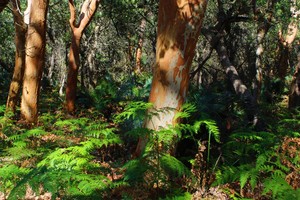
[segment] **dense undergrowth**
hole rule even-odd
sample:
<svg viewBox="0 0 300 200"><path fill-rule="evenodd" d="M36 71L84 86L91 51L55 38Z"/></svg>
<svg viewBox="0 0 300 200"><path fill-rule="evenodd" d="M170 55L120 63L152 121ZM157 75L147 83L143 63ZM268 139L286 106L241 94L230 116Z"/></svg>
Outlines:
<svg viewBox="0 0 300 200"><path fill-rule="evenodd" d="M152 105L146 102L151 81L145 78L132 89L131 83L116 86L104 81L93 92L78 99L80 107L74 117L64 113L59 99L53 99L53 93L43 96L39 124L30 127L8 115L4 115L5 105L0 106L0 189L3 199L20 199L38 197L46 199L46 193L53 199L200 199L300 199L300 111L291 112L277 105L265 105L261 115L266 124L265 130L257 132L245 122L243 113L237 104L233 103L233 98L229 93L211 92L203 89L192 92L188 102L177 116L184 123L157 132L143 128L143 121L160 112L168 112L168 109L146 112ZM149 136L149 142L145 151L141 157L136 158L132 157L138 137L145 135ZM166 152L176 144L177 150L174 157Z"/></svg>

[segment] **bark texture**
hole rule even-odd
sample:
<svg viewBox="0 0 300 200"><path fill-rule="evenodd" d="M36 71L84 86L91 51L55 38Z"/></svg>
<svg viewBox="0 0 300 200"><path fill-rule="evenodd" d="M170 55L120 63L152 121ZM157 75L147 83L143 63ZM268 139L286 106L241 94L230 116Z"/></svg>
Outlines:
<svg viewBox="0 0 300 200"><path fill-rule="evenodd" d="M77 79L78 71L80 64L80 59L79 55L80 49L80 42L83 32L90 22L93 16L99 5L100 0L85 0L82 6L79 18L79 22L76 24L76 9L73 0L69 0L70 18L69 22L72 32L72 39L69 56L69 67L67 79L66 94L66 109L70 114L74 113L75 109L75 105L77 85Z"/></svg>
<svg viewBox="0 0 300 200"><path fill-rule="evenodd" d="M6 112L12 111L15 115L16 107L17 103L19 99L19 95L24 73L25 65L25 47L26 39L27 25L23 22L23 17L19 11L20 5L20 1L11 1L12 9L13 14L14 18L15 34L16 32L15 39L16 52L15 55L15 62L14 71L11 83L10 85L8 97L6 105Z"/></svg>
<svg viewBox="0 0 300 200"><path fill-rule="evenodd" d="M46 20L48 4L48 0L32 0L32 3L27 5L30 9L29 17L30 21L29 22L26 41L26 47L25 68L23 84L22 98L21 103L21 114L24 119L29 123L36 123L38 115L38 101L39 97L40 83L42 75L42 71L44 64L45 48L46 24Z"/></svg>
<svg viewBox="0 0 300 200"><path fill-rule="evenodd" d="M256 1L254 1L254 6L253 8L255 17L258 21L257 35L256 40L257 44L256 57L255 68L256 74L255 79L253 83L253 94L255 101L258 101L261 91L263 79L263 63L262 58L264 51L264 47L263 43L266 35L271 27L271 23L273 15L273 9L275 4L275 0L271 1L268 1L267 11L266 15L256 8Z"/></svg>
<svg viewBox="0 0 300 200"><path fill-rule="evenodd" d="M136 74L137 74L141 73L142 69L140 68L142 68L141 63L142 55L142 51L144 39L144 34L146 26L146 20L144 19L142 19L139 29L139 35L138 33L139 38L138 45L136 52L136 57L135 70L134 70Z"/></svg>
<svg viewBox="0 0 300 200"><path fill-rule="evenodd" d="M157 109L170 108L170 110L166 112L162 112L148 120L145 121L145 127L150 129L157 130L161 128L165 128L169 125L175 124L178 122L174 118L175 115L181 107L185 100L189 81L189 73L191 64L194 56L194 52L200 31L206 8L207 2L206 0L183 0L179 1L169 0L160 0L159 5L158 26L157 33L156 56L156 62L154 66L152 86L150 93L149 102L153 103L154 108ZM147 142L147 138L145 137L139 139L138 145L136 151L136 155L139 156L143 151Z"/></svg>
<svg viewBox="0 0 300 200"><path fill-rule="evenodd" d="M284 79L287 73L289 64L289 55L291 50L292 44L294 41L297 35L298 29L298 17L300 14L300 10L297 10L296 0L292 0L291 3L290 11L292 15L293 19L289 24L286 33L285 37L283 36L282 31L279 31L279 54L277 64L278 75L281 80L284 81Z"/></svg>

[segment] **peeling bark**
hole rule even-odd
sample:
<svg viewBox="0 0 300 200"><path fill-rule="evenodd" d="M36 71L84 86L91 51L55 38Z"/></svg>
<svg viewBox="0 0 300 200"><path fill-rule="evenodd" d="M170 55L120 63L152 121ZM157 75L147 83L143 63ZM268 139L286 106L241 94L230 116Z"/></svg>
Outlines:
<svg viewBox="0 0 300 200"><path fill-rule="evenodd" d="M97 9L99 5L100 0L85 0L82 6L79 18L79 22L76 24L76 9L73 0L69 0L70 18L69 22L72 32L72 39L69 56L69 67L67 79L66 94L66 109L70 114L74 113L75 109L75 105L77 85L77 81L78 71L80 64L80 59L79 55L80 49L80 42L83 32L90 22Z"/></svg>
<svg viewBox="0 0 300 200"><path fill-rule="evenodd" d="M15 115L16 107L17 103L19 99L19 95L24 73L25 65L25 47L26 39L27 25L23 22L23 17L20 12L19 7L20 9L20 2L19 0L17 1L11 1L13 15L14 17L14 23L16 35L15 36L15 47L16 45L15 62L14 71L12 79L9 90L8 97L6 105L6 112L13 112Z"/></svg>
<svg viewBox="0 0 300 200"><path fill-rule="evenodd" d="M195 52L194 52L199 35L206 8L207 2L206 0L185 0L181 1L167 0L160 0L159 5L158 25L156 51L156 61L154 68L152 86L150 93L149 102L153 103L154 108L157 109L170 108L170 110L166 112L160 112L157 116L153 116L152 118L145 121L145 127L150 129L157 130L176 124L178 121L173 118L181 107L185 100L189 81L189 71ZM143 151L147 142L147 138L145 137L139 139L138 145L136 151L136 156L140 156Z"/></svg>
<svg viewBox="0 0 300 200"><path fill-rule="evenodd" d="M21 116L29 123L36 123L38 115L38 104L40 87L40 83L42 75L42 71L44 64L46 32L46 21L47 11L49 0L32 0L32 3L28 5L30 8L30 12L29 14L30 18L30 22L28 26L26 42L25 72L24 73L23 87L21 105Z"/></svg>

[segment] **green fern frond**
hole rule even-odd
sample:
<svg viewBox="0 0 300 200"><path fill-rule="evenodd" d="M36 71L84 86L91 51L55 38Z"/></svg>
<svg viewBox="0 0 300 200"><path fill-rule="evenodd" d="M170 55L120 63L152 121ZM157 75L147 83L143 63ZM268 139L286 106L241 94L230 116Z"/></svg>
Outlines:
<svg viewBox="0 0 300 200"><path fill-rule="evenodd" d="M144 159L136 159L128 162L123 166L123 168L125 171L124 177L124 181L131 183L144 182L144 175L147 171L151 169L150 167Z"/></svg>
<svg viewBox="0 0 300 200"><path fill-rule="evenodd" d="M272 176L266 179L263 183L264 187L263 194L268 194L266 193L271 192L274 199L279 199L277 198L281 196L285 193L289 191L293 190L293 189L285 180L282 176L280 176L273 174Z"/></svg>
<svg viewBox="0 0 300 200"><path fill-rule="evenodd" d="M177 118L185 119L190 118L192 114L193 113L197 111L195 110L197 110L195 105L187 103L182 106L180 111L176 113L174 119L179 119Z"/></svg>
<svg viewBox="0 0 300 200"><path fill-rule="evenodd" d="M8 148L6 151L9 156L11 156L12 159L17 160L18 160L31 157L38 155L38 152L35 150L29 148L17 146L11 148Z"/></svg>
<svg viewBox="0 0 300 200"><path fill-rule="evenodd" d="M268 158L266 154L262 154L258 156L256 160L256 168L260 169L260 167L264 165L268 160Z"/></svg>
<svg viewBox="0 0 300 200"><path fill-rule="evenodd" d="M115 116L114 121L117 123L121 123L125 121L126 120L132 119L134 120L138 118L139 119L145 119L146 113L147 110L153 107L152 103L147 103L140 101L136 101L138 102L133 102L128 105L125 107L123 112Z"/></svg>
<svg viewBox="0 0 300 200"><path fill-rule="evenodd" d="M214 120L210 120L206 119L204 120L202 120L196 121L194 125L193 126L195 131L201 130L200 129L201 125L205 125L210 135L211 134L217 142L220 142L220 132L218 127L215 121Z"/></svg>
<svg viewBox="0 0 300 200"><path fill-rule="evenodd" d="M47 134L47 132L41 128L39 127L37 128L25 131L24 133L20 134L15 134L9 137L8 140L13 141L19 140L23 140L30 137L36 137L41 136Z"/></svg>
<svg viewBox="0 0 300 200"><path fill-rule="evenodd" d="M250 176L250 171L242 171L240 174L240 185L241 189L244 188L244 187L246 184Z"/></svg>
<svg viewBox="0 0 300 200"><path fill-rule="evenodd" d="M89 120L88 118L76 118L78 119L74 119L58 120L57 123L56 121L54 125L60 128L67 128L68 131L72 132L80 130L84 127L88 125L87 124Z"/></svg>
<svg viewBox="0 0 300 200"><path fill-rule="evenodd" d="M20 167L13 164L7 164L9 165L0 166L0 191L7 193L14 187L17 181L30 172L30 169Z"/></svg>
<svg viewBox="0 0 300 200"><path fill-rule="evenodd" d="M160 165L163 170L168 174L173 177L180 177L184 175L188 175L190 172L186 166L180 161L174 157L168 154L163 154L159 159Z"/></svg>
<svg viewBox="0 0 300 200"><path fill-rule="evenodd" d="M11 164L7 165L1 166L0 171L0 178L1 176L0 182L4 180L14 179L14 178L25 175L25 174L29 173L30 169L24 168L18 166L13 164Z"/></svg>
<svg viewBox="0 0 300 200"><path fill-rule="evenodd" d="M258 167L259 170L263 172L273 172L274 170L274 166L272 165L262 165Z"/></svg>

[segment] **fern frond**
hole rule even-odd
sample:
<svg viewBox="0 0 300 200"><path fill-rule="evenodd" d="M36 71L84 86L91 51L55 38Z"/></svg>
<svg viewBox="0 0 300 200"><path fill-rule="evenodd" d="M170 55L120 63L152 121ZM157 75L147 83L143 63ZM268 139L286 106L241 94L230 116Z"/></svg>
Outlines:
<svg viewBox="0 0 300 200"><path fill-rule="evenodd" d="M164 171L168 174L173 177L180 177L184 175L188 175L190 172L186 166L180 161L174 157L168 154L163 154L159 159L160 165Z"/></svg>
<svg viewBox="0 0 300 200"><path fill-rule="evenodd" d="M147 103L140 101L136 101L138 102L133 102L128 105L125 107L123 112L115 116L114 121L117 123L121 123L125 121L126 120L132 119L134 120L138 118L139 119L145 119L146 111L151 108L153 107L152 103Z"/></svg>
<svg viewBox="0 0 300 200"><path fill-rule="evenodd" d="M124 176L124 181L131 183L144 182L144 175L147 171L151 169L149 165L146 163L144 159L137 159L127 162L123 167L123 169L126 170Z"/></svg>
<svg viewBox="0 0 300 200"><path fill-rule="evenodd" d="M192 113L196 112L196 110L197 110L195 105L187 103L182 106L180 111L176 113L174 119L179 119L177 118L184 119L191 117Z"/></svg>
<svg viewBox="0 0 300 200"><path fill-rule="evenodd" d="M274 199L278 199L278 197L283 195L285 193L289 191L293 190L293 189L285 180L282 176L280 176L273 174L272 176L266 179L263 183L264 187L263 194L267 194L268 192L272 192L272 195Z"/></svg>
<svg viewBox="0 0 300 200"><path fill-rule="evenodd" d="M193 126L195 131L201 130L200 129L201 125L205 125L210 135L211 134L217 142L220 142L220 132L218 127L215 121L207 119L204 120L202 120L196 121L194 125Z"/></svg>

